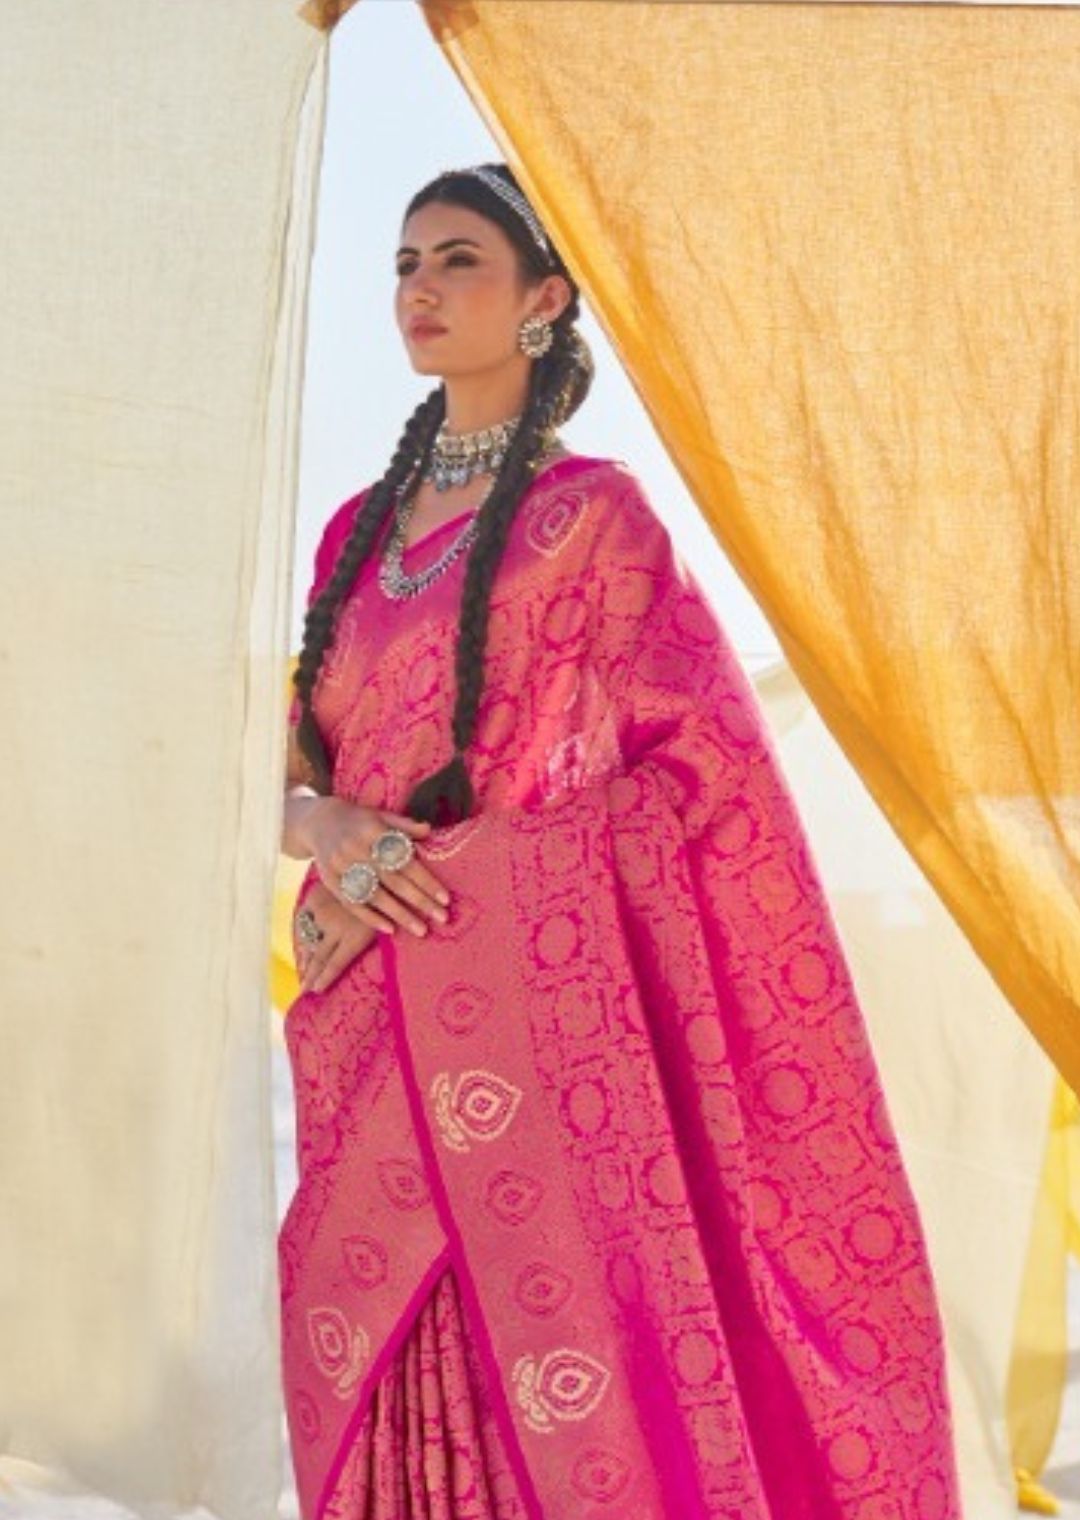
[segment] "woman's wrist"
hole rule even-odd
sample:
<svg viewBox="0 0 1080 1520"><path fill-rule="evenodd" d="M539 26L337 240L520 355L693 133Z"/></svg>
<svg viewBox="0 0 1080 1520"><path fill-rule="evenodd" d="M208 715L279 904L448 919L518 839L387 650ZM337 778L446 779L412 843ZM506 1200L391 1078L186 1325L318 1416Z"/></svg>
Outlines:
<svg viewBox="0 0 1080 1520"><path fill-rule="evenodd" d="M327 800L323 795L306 788L297 788L285 795L283 808L282 853L295 859L311 859L315 853L309 834L310 823L319 804Z"/></svg>

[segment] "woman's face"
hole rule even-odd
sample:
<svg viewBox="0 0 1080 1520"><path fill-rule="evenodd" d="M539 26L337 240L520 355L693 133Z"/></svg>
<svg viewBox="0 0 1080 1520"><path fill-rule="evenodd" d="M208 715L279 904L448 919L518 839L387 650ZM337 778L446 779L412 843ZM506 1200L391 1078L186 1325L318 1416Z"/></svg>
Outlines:
<svg viewBox="0 0 1080 1520"><path fill-rule="evenodd" d="M519 283L517 256L509 239L497 224L466 208L431 201L406 220L396 260L397 278L394 312L415 371L447 377L497 369L513 363L527 368L529 361L518 346L518 328L526 316L537 314L552 321L571 299L570 287L560 275L552 275L536 285L523 288ZM427 321L442 331L411 331L413 323Z"/></svg>

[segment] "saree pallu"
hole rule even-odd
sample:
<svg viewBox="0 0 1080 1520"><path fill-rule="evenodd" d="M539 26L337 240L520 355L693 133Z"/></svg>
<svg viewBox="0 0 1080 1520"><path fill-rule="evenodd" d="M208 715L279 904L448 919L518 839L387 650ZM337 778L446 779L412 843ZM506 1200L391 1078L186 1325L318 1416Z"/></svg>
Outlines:
<svg viewBox="0 0 1080 1520"><path fill-rule="evenodd" d="M920 1225L837 934L755 698L714 616L635 478L620 462L572 457L539 474L518 509L492 601L484 696L470 761L479 811L419 847L451 894L450 920L423 939L382 935L327 992L300 996L285 1021L296 1090L300 1180L279 1234L284 1390L304 1520L363 1520L370 1493L349 1458L380 1389L440 1295L459 1294L468 1337L460 1381L473 1387L493 1464L486 1507L447 1507L446 1514L539 1520L958 1520L960 1512L938 1310ZM414 782L448 758L460 570L447 573L415 605L387 603L366 566L344 608L314 701L333 756L336 794L398 809ZM356 501L331 520L317 558L314 591L329 572ZM409 550L418 568L441 529Z"/></svg>

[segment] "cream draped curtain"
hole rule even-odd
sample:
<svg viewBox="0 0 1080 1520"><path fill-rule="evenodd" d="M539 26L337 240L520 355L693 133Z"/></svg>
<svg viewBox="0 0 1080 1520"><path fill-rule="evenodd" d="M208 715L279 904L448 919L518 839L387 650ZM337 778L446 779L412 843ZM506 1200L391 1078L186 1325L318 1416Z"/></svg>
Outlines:
<svg viewBox="0 0 1080 1520"><path fill-rule="evenodd" d="M5 233L0 299L0 601L5 613L0 665L8 767L1 795L3 1054L0 1084L0 1512L31 1513L29 1492L69 1484L157 1515L200 1505L220 1520L269 1520L283 1476L265 961L283 771L281 666L287 655L301 360L323 108L326 39L297 20L294 0L53 1L5 7L0 75L5 121L0 147Z"/></svg>
<svg viewBox="0 0 1080 1520"><path fill-rule="evenodd" d="M772 624L793 668L873 796L1024 1020L1075 1088L1080 1084L1080 536L1075 532L1080 408L1080 12L1073 8L881 4L678 4L633 0L432 0L424 7L432 33L552 231L703 513Z"/></svg>

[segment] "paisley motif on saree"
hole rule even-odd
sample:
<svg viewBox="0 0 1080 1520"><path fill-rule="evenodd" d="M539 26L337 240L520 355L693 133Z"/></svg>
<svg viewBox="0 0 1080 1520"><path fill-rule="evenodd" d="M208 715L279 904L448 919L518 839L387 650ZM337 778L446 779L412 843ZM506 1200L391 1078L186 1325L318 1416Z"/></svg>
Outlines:
<svg viewBox="0 0 1080 1520"><path fill-rule="evenodd" d="M285 1021L296 1086L301 1179L280 1233L283 1373L304 1520L349 1513L335 1489L372 1393L440 1275L452 1266L524 1510L534 1520L608 1516L662 1520L957 1520L960 1514L938 1312L920 1226L833 921L753 694L715 618L633 475L618 461L574 458L545 470L521 504L493 597L485 694L471 763L479 811L421 847L452 895L451 921L421 941L402 933L380 938L326 993L301 996ZM345 608L316 699L341 796L398 809L414 782L447 758L459 578L448 573L423 609L380 606L367 566ZM324 537L317 584L355 505L347 503Z"/></svg>

